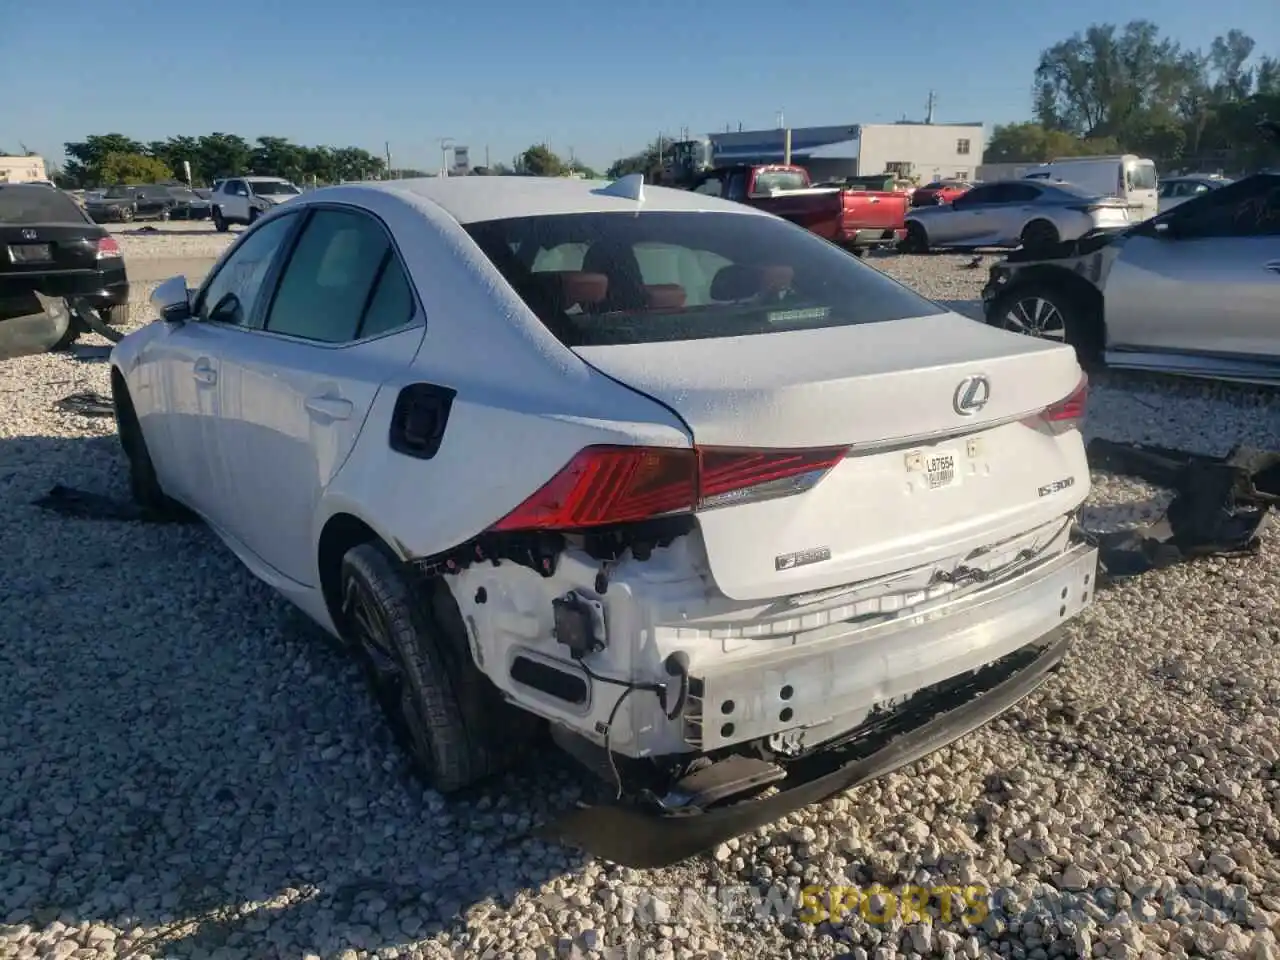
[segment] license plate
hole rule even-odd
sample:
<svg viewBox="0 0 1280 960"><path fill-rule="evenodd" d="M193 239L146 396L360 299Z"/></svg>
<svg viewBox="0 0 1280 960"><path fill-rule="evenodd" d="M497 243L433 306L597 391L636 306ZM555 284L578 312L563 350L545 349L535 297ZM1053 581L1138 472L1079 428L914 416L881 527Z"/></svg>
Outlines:
<svg viewBox="0 0 1280 960"><path fill-rule="evenodd" d="M938 489L954 485L960 481L959 460L958 454L954 452L937 452L923 455L926 485L930 489Z"/></svg>
<svg viewBox="0 0 1280 960"><path fill-rule="evenodd" d="M52 261L50 244L22 244L20 245L9 245L8 250L11 263L40 263Z"/></svg>

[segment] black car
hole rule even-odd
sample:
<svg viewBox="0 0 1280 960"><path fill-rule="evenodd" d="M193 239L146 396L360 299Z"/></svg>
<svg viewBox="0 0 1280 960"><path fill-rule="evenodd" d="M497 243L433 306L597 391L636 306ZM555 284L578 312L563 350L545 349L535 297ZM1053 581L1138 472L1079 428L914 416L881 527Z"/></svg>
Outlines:
<svg viewBox="0 0 1280 960"><path fill-rule="evenodd" d="M70 195L60 190L29 184L0 184L0 358L70 345L88 327L75 315L64 331L46 314L35 294L69 299L73 306L80 301L96 310L107 323L119 324L127 320L129 288L125 264L117 241L103 228L92 221ZM25 344L28 348L14 352L14 344Z"/></svg>
<svg viewBox="0 0 1280 960"><path fill-rule="evenodd" d="M183 185L168 185L166 189L175 202L169 212L171 218L191 220L208 219L211 214L211 205L208 199L201 196L197 192Z"/></svg>
<svg viewBox="0 0 1280 960"><path fill-rule="evenodd" d="M170 186L162 184L119 185L108 188L100 197L87 201L86 210L95 222L129 222L142 219L169 220L177 202L170 192Z"/></svg>

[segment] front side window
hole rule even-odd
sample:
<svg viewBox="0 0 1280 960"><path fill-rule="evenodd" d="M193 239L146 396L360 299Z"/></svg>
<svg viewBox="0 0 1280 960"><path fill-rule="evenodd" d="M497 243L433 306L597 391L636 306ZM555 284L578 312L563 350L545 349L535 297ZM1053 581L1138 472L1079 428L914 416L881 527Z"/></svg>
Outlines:
<svg viewBox="0 0 1280 960"><path fill-rule="evenodd" d="M466 225L471 236L542 323L567 346L613 345L740 336L876 322L937 314L940 308L808 231L777 218L756 215L654 211L635 214L611 213L567 214L494 220ZM586 248L578 269L534 271L540 253L570 246Z"/></svg>
<svg viewBox="0 0 1280 960"><path fill-rule="evenodd" d="M286 215L266 221L248 233L220 267L197 298L194 314L203 321L243 326L249 324L263 292L263 286L270 268L296 221L296 215Z"/></svg>
<svg viewBox="0 0 1280 960"><path fill-rule="evenodd" d="M327 343L343 343L356 339L364 312L387 257L392 251L385 230L369 216L348 210L320 209L308 221L283 272L265 323L266 331Z"/></svg>
<svg viewBox="0 0 1280 960"><path fill-rule="evenodd" d="M1147 162L1142 162L1136 164L1127 170L1129 186L1130 189L1139 190L1152 190L1156 189L1158 181L1156 169L1153 163Z"/></svg>

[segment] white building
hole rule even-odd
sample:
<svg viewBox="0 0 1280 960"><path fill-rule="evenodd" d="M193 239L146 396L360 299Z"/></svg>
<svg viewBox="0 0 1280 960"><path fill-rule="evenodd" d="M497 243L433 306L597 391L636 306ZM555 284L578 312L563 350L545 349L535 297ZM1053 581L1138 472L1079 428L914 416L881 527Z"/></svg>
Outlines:
<svg viewBox="0 0 1280 960"><path fill-rule="evenodd" d="M0 156L0 183L19 183L46 180L47 176L45 164L42 158L38 156Z"/></svg>
<svg viewBox="0 0 1280 960"><path fill-rule="evenodd" d="M822 127L794 128L791 132L791 162L808 168L814 180L893 173L918 179L922 183L941 178L973 179L982 160L985 133L981 123L939 123L903 122L888 124L851 124ZM714 164L781 162L784 155L784 129L710 134Z"/></svg>

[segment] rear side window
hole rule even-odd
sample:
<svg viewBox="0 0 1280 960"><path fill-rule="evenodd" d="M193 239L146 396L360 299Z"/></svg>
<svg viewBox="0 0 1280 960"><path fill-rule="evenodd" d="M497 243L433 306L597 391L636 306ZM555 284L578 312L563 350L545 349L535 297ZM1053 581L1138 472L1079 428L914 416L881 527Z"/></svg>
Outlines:
<svg viewBox="0 0 1280 960"><path fill-rule="evenodd" d="M785 220L751 214L656 212L570 214L504 219L470 224L465 228L525 302L557 338L570 347L731 337L887 321L939 313L938 307L834 245Z"/></svg>
<svg viewBox="0 0 1280 960"><path fill-rule="evenodd" d="M22 185L0 186L0 224L11 225L34 225L68 223L79 224L84 223L88 220L79 207L70 197L58 190L44 186Z"/></svg>

